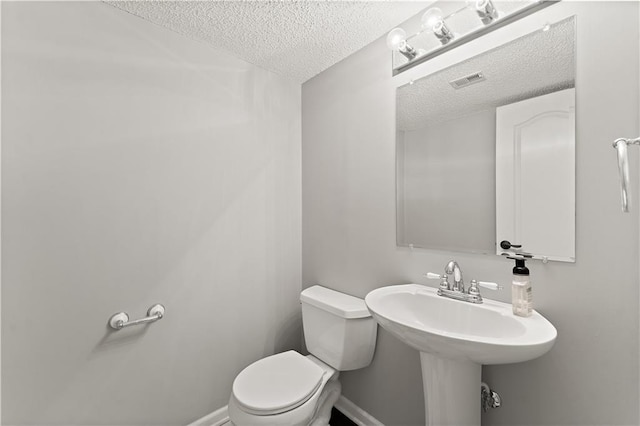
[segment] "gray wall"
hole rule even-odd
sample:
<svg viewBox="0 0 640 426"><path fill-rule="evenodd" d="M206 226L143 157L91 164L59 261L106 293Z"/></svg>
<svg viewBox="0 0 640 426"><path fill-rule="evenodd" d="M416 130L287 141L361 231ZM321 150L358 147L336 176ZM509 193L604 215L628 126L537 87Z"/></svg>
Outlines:
<svg viewBox="0 0 640 426"><path fill-rule="evenodd" d="M411 282L436 285L421 278L424 271L440 272L448 259L456 257L467 277L510 284L511 263L499 257L397 248L395 244L395 87L432 70L451 56L477 53L479 45L537 19L542 27L545 17L568 12L578 14L577 47L577 260L575 264L531 263L535 307L556 325L559 335L553 350L533 362L483 368L483 378L503 395L504 406L483 417L483 425L638 425L638 257L638 190L633 188L633 213L625 215L620 212L619 187L612 141L617 137L638 135L638 97L638 2L562 2L517 23L444 55L402 75L391 78L389 55L383 37L303 85L302 115L303 131L303 286L319 283L360 297L380 286ZM381 329L374 363L369 368L343 374L344 395L387 425L424 425L419 355ZM486 296L509 302L510 286L503 291ZM419 25L414 18L407 26L409 33ZM605 22L614 23L605 31L595 31ZM632 167L639 167L635 157Z"/></svg>
<svg viewBox="0 0 640 426"><path fill-rule="evenodd" d="M98 2L2 2L2 424L81 425L185 424L227 404L232 379L244 366L260 357L299 346L300 234L300 85ZM105 326L110 315L124 309L134 320L155 303L164 303L167 317L152 325L111 332Z"/></svg>

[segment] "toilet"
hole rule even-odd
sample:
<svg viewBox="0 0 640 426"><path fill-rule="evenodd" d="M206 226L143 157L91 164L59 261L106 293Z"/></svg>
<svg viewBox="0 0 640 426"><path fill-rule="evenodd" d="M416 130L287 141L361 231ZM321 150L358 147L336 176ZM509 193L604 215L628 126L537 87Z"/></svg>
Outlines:
<svg viewBox="0 0 640 426"><path fill-rule="evenodd" d="M332 407L340 396L341 386L338 378L339 372L363 368L369 365L373 358L378 327L365 305L364 300L317 285L303 290L300 296L305 342L310 355L305 356L293 350L273 355L254 362L238 374L233 384L228 410L231 423L237 426L261 425L277 426L328 426Z"/></svg>

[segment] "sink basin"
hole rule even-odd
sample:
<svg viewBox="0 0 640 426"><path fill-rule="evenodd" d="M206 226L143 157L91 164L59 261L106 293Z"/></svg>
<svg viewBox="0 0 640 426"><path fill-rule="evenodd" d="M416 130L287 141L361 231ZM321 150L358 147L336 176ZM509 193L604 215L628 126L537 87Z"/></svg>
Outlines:
<svg viewBox="0 0 640 426"><path fill-rule="evenodd" d="M485 299L483 304L476 304L450 299L437 295L437 289L416 284L408 284L378 288L367 295L365 301L373 316L381 326L407 344L421 351L452 359L468 360L481 364L499 364L521 362L536 358L547 352L554 344L557 334L555 327L541 315L534 311L531 317L525 318L512 315L512 305Z"/></svg>
<svg viewBox="0 0 640 426"><path fill-rule="evenodd" d="M365 299L367 307L380 325L408 345L420 351L424 392L426 424L444 426L480 425L481 406L480 401L481 365L511 363L531 360L545 354L554 344L557 334L555 327L535 310L531 317L525 318L512 315L512 305L485 299L483 304L475 304L439 296L436 289L417 284L408 284L378 288L369 293Z"/></svg>

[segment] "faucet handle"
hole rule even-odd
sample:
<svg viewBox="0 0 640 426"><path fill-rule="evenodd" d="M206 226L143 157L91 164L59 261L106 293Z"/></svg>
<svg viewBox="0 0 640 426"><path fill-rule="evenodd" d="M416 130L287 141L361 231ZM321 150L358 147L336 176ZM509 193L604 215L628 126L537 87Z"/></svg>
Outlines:
<svg viewBox="0 0 640 426"><path fill-rule="evenodd" d="M474 279L473 278L470 282L470 285L467 291L468 294L472 296L478 296L480 295L480 291L478 287L478 281Z"/></svg>
<svg viewBox="0 0 640 426"><path fill-rule="evenodd" d="M503 288L504 287L498 284L499 283L491 282L479 281L478 284L481 287L493 290L502 290Z"/></svg>
<svg viewBox="0 0 640 426"><path fill-rule="evenodd" d="M442 290L448 290L450 289L450 285L448 281L448 275L446 274L442 274L442 275L430 272L424 274L424 276L429 279L440 279L441 281L439 287Z"/></svg>
<svg viewBox="0 0 640 426"><path fill-rule="evenodd" d="M480 294L479 286L485 288L493 290L500 290L504 288L498 284L494 282L487 282L483 281L471 280L470 285L468 292L469 295L479 296Z"/></svg>

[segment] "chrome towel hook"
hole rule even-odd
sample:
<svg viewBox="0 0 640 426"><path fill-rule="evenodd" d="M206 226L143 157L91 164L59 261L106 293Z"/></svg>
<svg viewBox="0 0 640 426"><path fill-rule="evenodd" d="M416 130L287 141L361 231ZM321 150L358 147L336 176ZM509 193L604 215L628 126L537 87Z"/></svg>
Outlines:
<svg viewBox="0 0 640 426"><path fill-rule="evenodd" d="M162 319L165 313L165 307L161 304L155 304L148 309L146 317L133 321L129 321L129 315L125 312L120 312L111 316L108 323L111 328L115 330L119 330L125 327L150 323Z"/></svg>
<svg viewBox="0 0 640 426"><path fill-rule="evenodd" d="M613 143L613 148L617 151L619 175L620 175L622 211L625 212L629 212L628 190L629 186L629 176L628 153L628 145L640 145L640 137L635 139L620 138L615 140Z"/></svg>

